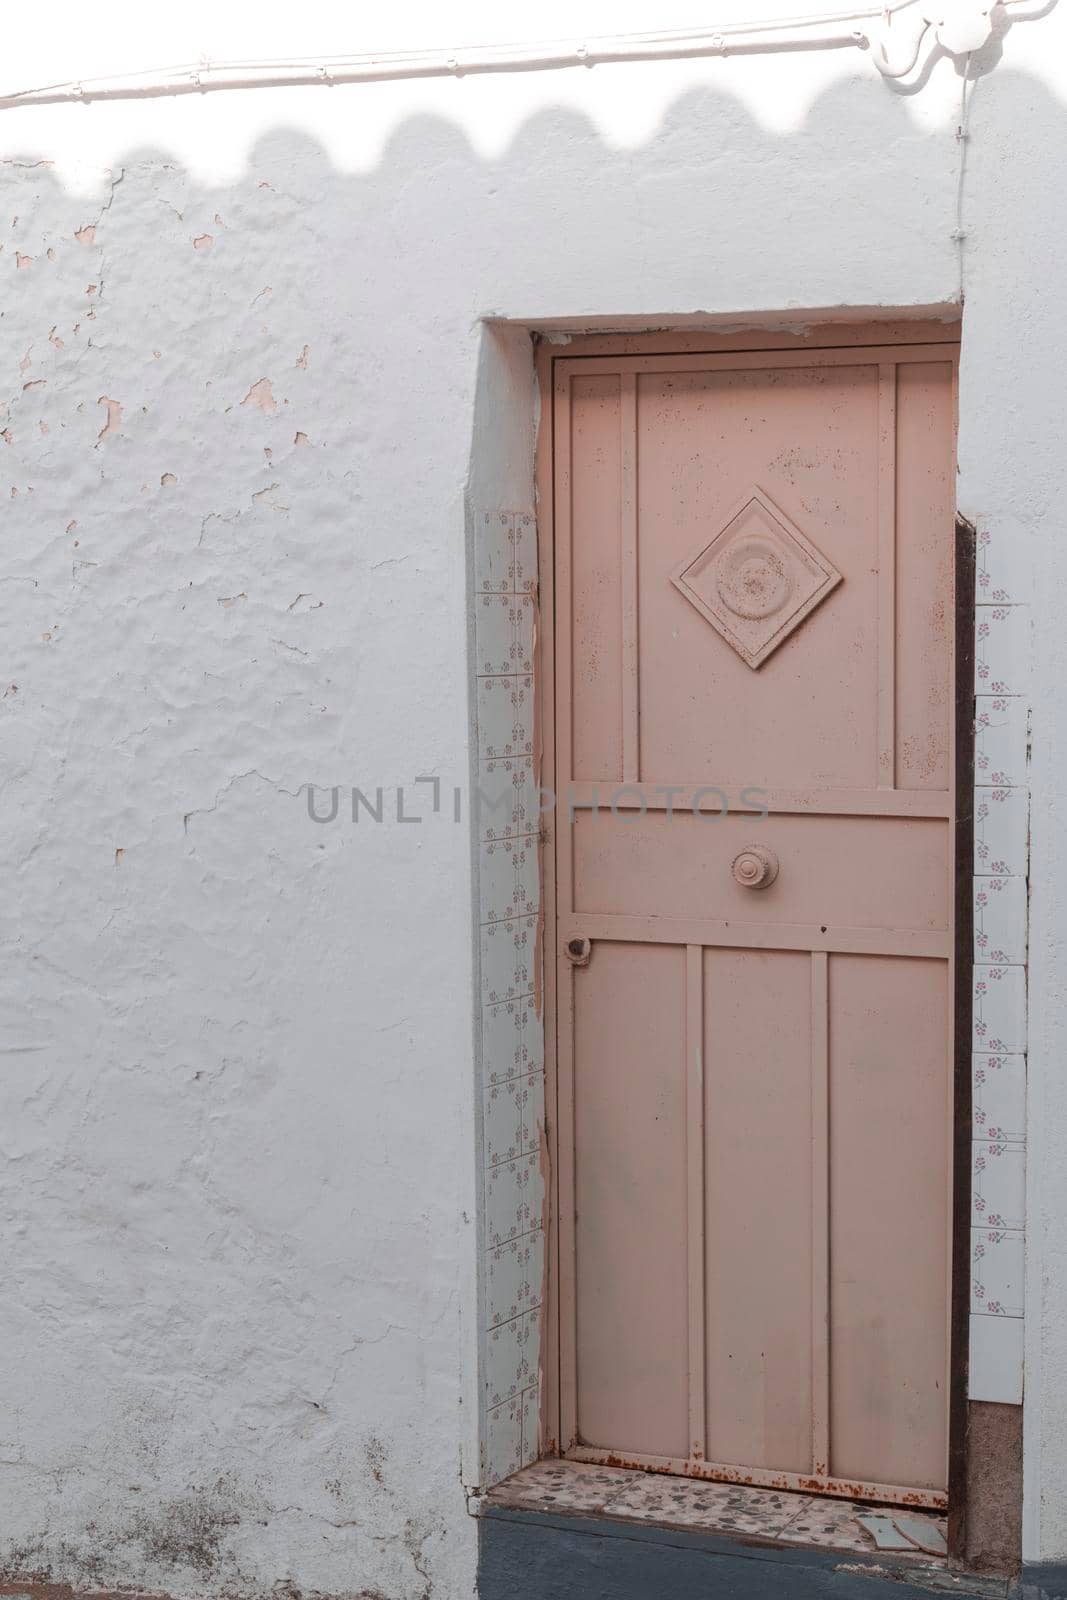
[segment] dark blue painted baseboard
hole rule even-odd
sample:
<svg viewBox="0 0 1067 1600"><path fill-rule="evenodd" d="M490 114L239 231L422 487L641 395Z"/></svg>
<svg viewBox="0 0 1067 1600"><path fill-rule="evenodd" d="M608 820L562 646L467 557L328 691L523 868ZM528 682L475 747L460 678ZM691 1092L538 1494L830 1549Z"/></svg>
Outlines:
<svg viewBox="0 0 1067 1600"><path fill-rule="evenodd" d="M568 1518L494 1507L480 1517L479 1600L931 1600L931 1594L955 1593L963 1599L1007 1594L1007 1583L976 1580L973 1586L943 1572L911 1576L911 1568L897 1566L890 1575L863 1557L840 1552L762 1547L710 1536L591 1518Z"/></svg>
<svg viewBox="0 0 1067 1600"><path fill-rule="evenodd" d="M1035 1563L1024 1565L1021 1577L1020 1590L1027 1600L1067 1600L1067 1563Z"/></svg>

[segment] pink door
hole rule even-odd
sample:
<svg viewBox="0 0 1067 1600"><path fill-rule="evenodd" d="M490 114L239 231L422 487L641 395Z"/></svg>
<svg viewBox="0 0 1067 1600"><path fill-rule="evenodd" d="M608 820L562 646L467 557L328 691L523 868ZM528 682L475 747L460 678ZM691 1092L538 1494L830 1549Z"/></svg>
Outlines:
<svg viewBox="0 0 1067 1600"><path fill-rule="evenodd" d="M558 1180L560 1444L567 1455L694 1475L944 1505L947 1467L952 1058L954 344L569 357L555 361L553 400L558 1123L554 1154Z"/></svg>

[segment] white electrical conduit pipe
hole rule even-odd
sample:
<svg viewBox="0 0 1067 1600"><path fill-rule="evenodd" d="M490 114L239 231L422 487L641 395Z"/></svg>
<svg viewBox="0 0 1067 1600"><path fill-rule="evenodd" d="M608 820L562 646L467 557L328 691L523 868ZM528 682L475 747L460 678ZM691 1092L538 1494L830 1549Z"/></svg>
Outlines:
<svg viewBox="0 0 1067 1600"><path fill-rule="evenodd" d="M585 40L475 46L452 50L411 51L288 60L234 61L173 67L81 82L56 83L0 94L0 110L19 106L159 97L226 90L416 79L507 72L542 71L632 61L687 58L779 49L871 48L875 64L884 76L903 77L915 67L923 37L931 26L937 28L941 14L975 13L986 19L998 6L1012 15L1018 0L891 0L887 3L841 12L720 25L713 28L594 37ZM901 58L891 62L883 41L855 24L880 22L888 36L897 13L909 12L908 26L900 29Z"/></svg>

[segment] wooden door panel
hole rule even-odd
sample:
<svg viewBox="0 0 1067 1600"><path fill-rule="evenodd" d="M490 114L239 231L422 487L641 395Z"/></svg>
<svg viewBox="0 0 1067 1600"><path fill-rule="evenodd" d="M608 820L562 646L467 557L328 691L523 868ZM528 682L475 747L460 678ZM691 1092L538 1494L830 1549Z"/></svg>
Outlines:
<svg viewBox="0 0 1067 1600"><path fill-rule="evenodd" d="M946 1069L950 1005L947 962L833 954L829 957L829 1056L830 1194L831 1468L835 1476L937 1488L944 1484L948 1413L947 1356L950 1185L946 1159L951 1123L951 1078Z"/></svg>
<svg viewBox="0 0 1067 1600"><path fill-rule="evenodd" d="M896 496L895 605L899 620L907 626L907 648L895 651L895 782L898 790L947 791L951 784L950 744L945 734L951 714L951 645L954 635L952 542L945 532L953 526L955 507L952 364L944 362L902 364L897 370L896 411Z"/></svg>
<svg viewBox="0 0 1067 1600"><path fill-rule="evenodd" d="M561 1445L582 1460L629 1460L661 1470L943 1506L946 1481L952 1070L953 628L954 346L945 345L560 358L554 365L555 713L558 1122L553 1149L558 1189ZM731 870L740 850L757 843L779 869L766 888L744 887Z"/></svg>
<svg viewBox="0 0 1067 1600"><path fill-rule="evenodd" d="M571 713L573 720L573 775L576 779L606 777L623 780L622 577L618 534L574 541L571 574L574 614L582 644L581 668L574 674ZM574 399L571 495L576 526L618 530L622 520L621 385L617 374L608 374L586 379L576 377L573 388Z"/></svg>
<svg viewBox="0 0 1067 1600"><path fill-rule="evenodd" d="M594 964L574 975L574 1049L583 1069L575 1081L574 1126L578 1148L596 1147L597 1159L576 1164L574 1224L578 1389L577 1428L583 1443L622 1451L673 1457L687 1455L688 1415L687 1387L688 1265L686 1230L686 1151L685 949L674 946L599 942Z"/></svg>
<svg viewBox="0 0 1067 1600"><path fill-rule="evenodd" d="M951 921L950 881L945 866L950 837L948 821L889 818L718 815L656 814L644 818L583 810L577 812L573 831L575 912L648 914L663 917L702 917L757 924L806 923L837 929L856 927L939 930L947 936ZM765 892L755 894L735 881L730 866L738 853L755 840L771 848L787 868Z"/></svg>
<svg viewBox="0 0 1067 1600"><path fill-rule="evenodd" d="M811 992L811 957L802 953L714 949L704 951L706 1396L707 1414L705 1453L710 1460L809 1473L812 1467L812 1373Z"/></svg>
<svg viewBox="0 0 1067 1600"><path fill-rule="evenodd" d="M639 380L639 480L640 712L642 775L672 781L865 787L876 770L877 727L870 710L876 699L878 365L643 376ZM665 578L685 559L695 557L754 486L760 489L846 579L755 673L732 649L713 648L707 623Z"/></svg>

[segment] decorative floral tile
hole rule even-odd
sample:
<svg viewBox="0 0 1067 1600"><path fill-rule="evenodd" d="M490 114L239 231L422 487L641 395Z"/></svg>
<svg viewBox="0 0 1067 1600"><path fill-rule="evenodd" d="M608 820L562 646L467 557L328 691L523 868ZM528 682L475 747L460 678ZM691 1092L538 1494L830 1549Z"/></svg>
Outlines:
<svg viewBox="0 0 1067 1600"><path fill-rule="evenodd" d="M514 513L502 511L480 511L476 516L474 533L475 543L475 592L508 592L512 587L512 572L514 561Z"/></svg>
<svg viewBox="0 0 1067 1600"><path fill-rule="evenodd" d="M545 1089L543 1072L533 1072L518 1081L521 1115L521 1149L523 1153L540 1152L545 1115Z"/></svg>
<svg viewBox="0 0 1067 1600"><path fill-rule="evenodd" d="M534 668L538 614L537 602L534 593L524 592L513 596L511 601L513 622L513 671L532 673Z"/></svg>
<svg viewBox="0 0 1067 1600"><path fill-rule="evenodd" d="M486 1341L486 1390L488 1405L494 1407L519 1396L530 1381L528 1354L530 1323L526 1314L521 1314L506 1322L498 1324L489 1330Z"/></svg>
<svg viewBox="0 0 1067 1600"><path fill-rule="evenodd" d="M533 834L508 836L482 842L479 854L480 916L483 923L503 921L516 917L535 915L540 909L540 872L539 837Z"/></svg>
<svg viewBox="0 0 1067 1600"><path fill-rule="evenodd" d="M521 1076L527 1068L523 1037L523 1030L527 1015L527 1007L524 1000L514 999L498 1005L484 1006L482 1012L482 1056L483 1080L487 1086Z"/></svg>
<svg viewBox="0 0 1067 1600"><path fill-rule="evenodd" d="M517 902L517 877L515 840L507 838L481 842L479 849L479 914L481 923L504 921L519 914L520 908Z"/></svg>
<svg viewBox="0 0 1067 1600"><path fill-rule="evenodd" d="M492 1247L487 1253L486 1292L486 1326L490 1329L523 1313L536 1310L541 1302L545 1262L543 1232L539 1230Z"/></svg>
<svg viewBox="0 0 1067 1600"><path fill-rule="evenodd" d="M477 675L512 674L517 670L515 663L515 609L513 599L507 594L492 594L487 592L475 596L475 638Z"/></svg>
<svg viewBox="0 0 1067 1600"><path fill-rule="evenodd" d="M1025 1073L1025 1057L1020 1054L989 1055L977 1054L972 1057L972 1113L974 1138L1000 1142L1021 1142L1025 1137L1026 1096Z"/></svg>
<svg viewBox="0 0 1067 1600"><path fill-rule="evenodd" d="M1026 788L983 788L975 788L974 834L976 874L1027 876L1028 866L1029 793Z"/></svg>
<svg viewBox="0 0 1067 1600"><path fill-rule="evenodd" d="M502 1082L488 1084L483 1095L483 1146L485 1166L492 1166L517 1159L523 1151L523 1106L526 1078L514 1078Z"/></svg>
<svg viewBox="0 0 1067 1600"><path fill-rule="evenodd" d="M517 915L536 914L540 909L540 838L537 833L517 837L513 842L515 874L515 906Z"/></svg>
<svg viewBox="0 0 1067 1600"><path fill-rule="evenodd" d="M1026 694L1028 681L1030 612L1028 607L1016 605L979 605L976 610L976 694L983 696L1013 696Z"/></svg>
<svg viewBox="0 0 1067 1600"><path fill-rule="evenodd" d="M487 1416L487 1436L484 1449L483 1481L486 1486L498 1483L518 1470L521 1464L522 1444L522 1409L520 1397L516 1397L503 1404L489 1409Z"/></svg>
<svg viewBox="0 0 1067 1600"><path fill-rule="evenodd" d="M533 680L531 675L478 677L477 682L477 718L480 756L482 760L510 756L534 756L533 714L534 710Z"/></svg>
<svg viewBox="0 0 1067 1600"><path fill-rule="evenodd" d="M1024 1347L1024 1318L1018 1317L972 1314L970 1320L968 1395L971 1400L1008 1404L1021 1404L1023 1397Z"/></svg>
<svg viewBox="0 0 1067 1600"><path fill-rule="evenodd" d="M974 1141L972 1148L972 1225L978 1227L1020 1230L1025 1226L1025 1155L1023 1143Z"/></svg>
<svg viewBox="0 0 1067 1600"><path fill-rule="evenodd" d="M540 1428L539 1387L531 1386L526 1389L522 1396L522 1463L524 1467L532 1464L538 1459Z"/></svg>
<svg viewBox="0 0 1067 1600"><path fill-rule="evenodd" d="M475 798L477 809L479 838L483 840L538 831L541 821L538 790L534 776L534 760L532 755L492 758L479 763L478 791Z"/></svg>
<svg viewBox="0 0 1067 1600"><path fill-rule="evenodd" d="M1018 787L1027 784L1028 704L1023 697L983 696L976 699L975 736L975 759L976 783L987 787Z"/></svg>
<svg viewBox="0 0 1067 1600"><path fill-rule="evenodd" d="M523 1055L526 1068L529 1072L544 1072L544 1031L543 1020L537 1009L537 1000L532 995L525 998L525 1020L523 1030Z"/></svg>
<svg viewBox="0 0 1067 1600"><path fill-rule="evenodd" d="M527 1154L487 1169L485 1176L485 1212L487 1237L491 1246L497 1246L542 1226L543 1190L538 1154Z"/></svg>
<svg viewBox="0 0 1067 1600"><path fill-rule="evenodd" d="M530 1386L539 1385L542 1379L541 1364L542 1351L541 1338L544 1315L544 1306L539 1304L524 1312L525 1324L525 1337ZM542 1248L540 1257L543 1261L544 1238L542 1234L541 1244Z"/></svg>
<svg viewBox="0 0 1067 1600"><path fill-rule="evenodd" d="M1025 877L977 876L973 883L974 905L974 960L987 963L1023 963L1026 959L1027 937L1027 881Z"/></svg>
<svg viewBox="0 0 1067 1600"><path fill-rule="evenodd" d="M1023 1313L1024 1261L1024 1234L1019 1231L983 1228L972 1230L972 1283L971 1312L998 1316L1022 1318Z"/></svg>
<svg viewBox="0 0 1067 1600"><path fill-rule="evenodd" d="M977 602L981 605L1004 604L1026 604L1031 598L1028 564L1019 561L1020 539L1018 529L1003 528L995 530L981 530L977 536L976 584Z"/></svg>
<svg viewBox="0 0 1067 1600"><path fill-rule="evenodd" d="M538 577L537 564L537 542L535 518L530 512L515 513L513 524L513 543L514 553L513 586L516 592L536 593Z"/></svg>
<svg viewBox="0 0 1067 1600"><path fill-rule="evenodd" d="M1003 1054L1019 1053L1025 1050L1026 1017L1025 1012L1025 968L1018 966L976 965L973 970L973 1049L980 1053Z"/></svg>
<svg viewBox="0 0 1067 1600"><path fill-rule="evenodd" d="M537 916L531 916L504 921L485 924L481 932L481 956L483 1004L492 1005L530 992L533 986L534 964L537 953Z"/></svg>

